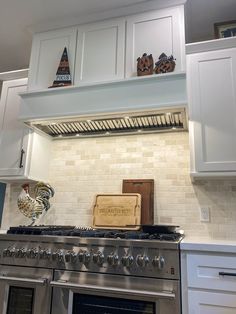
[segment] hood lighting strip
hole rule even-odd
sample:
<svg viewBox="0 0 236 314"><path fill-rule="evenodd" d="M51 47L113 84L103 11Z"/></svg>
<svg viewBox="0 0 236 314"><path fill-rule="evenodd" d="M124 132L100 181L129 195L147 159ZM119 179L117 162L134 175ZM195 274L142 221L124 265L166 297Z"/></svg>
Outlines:
<svg viewBox="0 0 236 314"><path fill-rule="evenodd" d="M78 118L77 120L57 122L53 121L46 121L41 123L35 122L30 125L54 137L70 137L79 136L83 137L96 136L103 136L121 134L128 134L140 132L155 132L177 130L186 130L187 127L185 111L157 113L153 113L129 116L93 119L84 119Z"/></svg>

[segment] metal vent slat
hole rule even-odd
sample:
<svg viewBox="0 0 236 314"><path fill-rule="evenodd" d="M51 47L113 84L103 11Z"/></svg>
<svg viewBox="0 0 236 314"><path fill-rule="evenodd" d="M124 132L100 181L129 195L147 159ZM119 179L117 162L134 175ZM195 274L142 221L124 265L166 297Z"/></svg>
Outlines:
<svg viewBox="0 0 236 314"><path fill-rule="evenodd" d="M138 132L136 131L154 132L180 130L186 129L187 123L186 117L184 111L174 111L170 112L159 112L139 115L115 117L100 119L80 119L71 121L53 122L43 122L42 124L35 122L30 125L54 137L65 137L79 135L82 137L91 136L99 136L113 134L130 134Z"/></svg>

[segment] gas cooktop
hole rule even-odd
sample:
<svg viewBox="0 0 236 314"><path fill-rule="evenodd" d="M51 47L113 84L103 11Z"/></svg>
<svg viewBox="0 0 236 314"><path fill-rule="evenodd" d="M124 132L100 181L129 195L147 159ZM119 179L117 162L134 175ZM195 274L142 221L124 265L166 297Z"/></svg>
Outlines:
<svg viewBox="0 0 236 314"><path fill-rule="evenodd" d="M65 226L48 226L43 225L39 226L28 226L10 227L6 234L38 235L55 236L77 237L86 238L98 238L121 239L132 239L130 240L139 239L151 240L172 241L177 241L183 239L183 234L175 231L166 233L161 232L161 233L153 231L154 232L143 232L142 230L134 231L120 230L94 229L89 227L85 227Z"/></svg>

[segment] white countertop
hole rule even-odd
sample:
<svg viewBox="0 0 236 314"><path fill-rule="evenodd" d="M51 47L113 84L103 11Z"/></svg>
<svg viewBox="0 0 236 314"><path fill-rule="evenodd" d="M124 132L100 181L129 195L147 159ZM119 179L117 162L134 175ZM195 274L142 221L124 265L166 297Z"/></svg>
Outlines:
<svg viewBox="0 0 236 314"><path fill-rule="evenodd" d="M219 252L232 253L236 253L236 240L222 239L199 238L195 238L186 236L181 242L180 245L181 250L188 251L198 251Z"/></svg>

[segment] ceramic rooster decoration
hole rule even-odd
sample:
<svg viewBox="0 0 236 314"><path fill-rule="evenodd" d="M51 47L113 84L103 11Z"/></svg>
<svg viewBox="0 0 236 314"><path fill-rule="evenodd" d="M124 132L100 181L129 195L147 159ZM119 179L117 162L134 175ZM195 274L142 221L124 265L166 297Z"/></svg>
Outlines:
<svg viewBox="0 0 236 314"><path fill-rule="evenodd" d="M49 184L41 182L38 182L35 187L34 190L35 198L31 197L29 194L29 184L26 184L22 185L22 190L18 198L17 202L19 210L27 217L31 219L33 223L43 212L48 210L50 207L49 199L54 196L54 190Z"/></svg>

